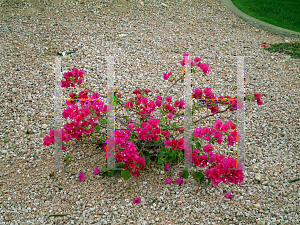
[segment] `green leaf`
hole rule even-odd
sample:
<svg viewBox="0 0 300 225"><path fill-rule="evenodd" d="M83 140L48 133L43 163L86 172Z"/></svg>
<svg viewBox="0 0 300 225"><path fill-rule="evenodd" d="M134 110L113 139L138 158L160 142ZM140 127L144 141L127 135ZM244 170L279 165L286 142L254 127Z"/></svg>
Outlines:
<svg viewBox="0 0 300 225"><path fill-rule="evenodd" d="M121 116L126 119L127 122L129 118L128 116L127 116Z"/></svg>
<svg viewBox="0 0 300 225"><path fill-rule="evenodd" d="M130 177L130 172L127 170L123 169L121 173L121 175L124 179L125 181L129 179Z"/></svg>
<svg viewBox="0 0 300 225"><path fill-rule="evenodd" d="M174 128L175 126L175 124L172 124L171 127Z"/></svg>
<svg viewBox="0 0 300 225"><path fill-rule="evenodd" d="M156 144L160 142L160 137L158 140L154 142Z"/></svg>
<svg viewBox="0 0 300 225"><path fill-rule="evenodd" d="M101 119L100 122L106 124L107 124L107 119Z"/></svg>
<svg viewBox="0 0 300 225"><path fill-rule="evenodd" d="M214 141L212 139L210 142L209 140L209 144L214 144Z"/></svg>
<svg viewBox="0 0 300 225"><path fill-rule="evenodd" d="M182 177L186 179L187 177L188 179L189 173L187 169L186 169L182 171Z"/></svg>
<svg viewBox="0 0 300 225"><path fill-rule="evenodd" d="M192 116L194 114L194 110L192 108L191 113Z"/></svg>
<svg viewBox="0 0 300 225"><path fill-rule="evenodd" d="M173 160L177 159L176 158L176 151L172 151L171 154Z"/></svg>
<svg viewBox="0 0 300 225"><path fill-rule="evenodd" d="M184 81L184 79L181 79L181 83L185 82Z"/></svg>
<svg viewBox="0 0 300 225"><path fill-rule="evenodd" d="M134 194L134 192L130 190L127 191L131 193Z"/></svg>
<svg viewBox="0 0 300 225"><path fill-rule="evenodd" d="M202 171L200 171L196 173L195 178L195 179L201 181L199 182L203 182L205 177L204 178L204 173L203 175Z"/></svg>
<svg viewBox="0 0 300 225"><path fill-rule="evenodd" d="M167 153L165 152L161 152L158 154L158 158L163 158L163 156Z"/></svg>
<svg viewBox="0 0 300 225"><path fill-rule="evenodd" d="M196 69L192 68L192 71L195 75L195 70Z"/></svg>
<svg viewBox="0 0 300 225"><path fill-rule="evenodd" d="M166 159L168 163L169 162L172 161L173 157L173 152L172 154L173 150L172 152L168 152L167 155Z"/></svg>
<svg viewBox="0 0 300 225"><path fill-rule="evenodd" d="M183 161L183 153L184 152L180 151L179 150L178 155L181 161L182 159Z"/></svg>
<svg viewBox="0 0 300 225"><path fill-rule="evenodd" d="M135 139L134 138L134 134L130 134L132 135L128 138L131 140Z"/></svg>
<svg viewBox="0 0 300 225"><path fill-rule="evenodd" d="M190 147L193 151L194 147L193 144L190 144Z"/></svg>
<svg viewBox="0 0 300 225"><path fill-rule="evenodd" d="M113 172L111 171L109 171L107 172L108 176L112 177L113 176Z"/></svg>
<svg viewBox="0 0 300 225"><path fill-rule="evenodd" d="M69 156L69 159L73 159L74 157L73 156Z"/></svg>
<svg viewBox="0 0 300 225"><path fill-rule="evenodd" d="M210 179L206 185L207 186L211 184L211 183Z"/></svg>
<svg viewBox="0 0 300 225"><path fill-rule="evenodd" d="M201 149L201 144L198 142L196 142L196 149L199 150Z"/></svg>
<svg viewBox="0 0 300 225"><path fill-rule="evenodd" d="M100 132L101 127L100 126L96 126L95 128L95 132L98 132L96 133Z"/></svg>
<svg viewBox="0 0 300 225"><path fill-rule="evenodd" d="M158 159L157 164L159 165L163 163L164 162L163 159Z"/></svg>
<svg viewBox="0 0 300 225"><path fill-rule="evenodd" d="M161 149L161 153L162 151L166 152L167 150L167 148L166 147L162 147Z"/></svg>
<svg viewBox="0 0 300 225"><path fill-rule="evenodd" d="M95 135L95 133L94 133L90 136L94 137Z"/></svg>
<svg viewBox="0 0 300 225"><path fill-rule="evenodd" d="M150 159L148 156L145 156L146 161L145 159L146 163L146 165L150 164L151 160Z"/></svg>
<svg viewBox="0 0 300 225"><path fill-rule="evenodd" d="M162 129L165 130L169 128L167 126L163 126Z"/></svg>

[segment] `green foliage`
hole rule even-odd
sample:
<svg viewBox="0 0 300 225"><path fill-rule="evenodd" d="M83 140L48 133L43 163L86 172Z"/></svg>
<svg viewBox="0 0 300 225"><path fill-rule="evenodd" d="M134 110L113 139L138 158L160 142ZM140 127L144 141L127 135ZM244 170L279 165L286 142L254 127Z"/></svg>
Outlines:
<svg viewBox="0 0 300 225"><path fill-rule="evenodd" d="M129 179L131 174L130 173L129 171L124 169L123 171L122 169L121 175L124 179L125 181Z"/></svg>
<svg viewBox="0 0 300 225"><path fill-rule="evenodd" d="M271 44L270 47L263 48L266 50L270 52L274 52L283 53L290 55L293 58L300 58L300 42L297 42L293 43L285 43Z"/></svg>
<svg viewBox="0 0 300 225"><path fill-rule="evenodd" d="M66 155L68 156L64 157L64 161L68 166L70 162L70 159L73 159L74 157Z"/></svg>
<svg viewBox="0 0 300 225"><path fill-rule="evenodd" d="M199 171L195 173L194 179L198 181L200 181L201 184L204 180L204 178L205 178L203 173L201 172L203 171Z"/></svg>
<svg viewBox="0 0 300 225"><path fill-rule="evenodd" d="M183 160L183 153L184 152L180 151L178 153L178 158L181 160Z"/></svg>
<svg viewBox="0 0 300 225"><path fill-rule="evenodd" d="M99 132L100 132L101 127L100 126L96 126L94 130L94 131L98 133Z"/></svg>
<svg viewBox="0 0 300 225"><path fill-rule="evenodd" d="M163 158L166 153L165 151L161 151L158 155L158 158Z"/></svg>
<svg viewBox="0 0 300 225"><path fill-rule="evenodd" d="M145 156L146 165L149 165L151 161L149 157L147 156Z"/></svg>
<svg viewBox="0 0 300 225"><path fill-rule="evenodd" d="M107 124L107 119L100 119L100 122L104 124Z"/></svg>
<svg viewBox="0 0 300 225"><path fill-rule="evenodd" d="M164 160L160 158L161 159L158 159L157 163L158 165L163 164Z"/></svg>
<svg viewBox="0 0 300 225"><path fill-rule="evenodd" d="M188 179L189 173L186 167L182 172L182 177L186 179L187 177Z"/></svg>

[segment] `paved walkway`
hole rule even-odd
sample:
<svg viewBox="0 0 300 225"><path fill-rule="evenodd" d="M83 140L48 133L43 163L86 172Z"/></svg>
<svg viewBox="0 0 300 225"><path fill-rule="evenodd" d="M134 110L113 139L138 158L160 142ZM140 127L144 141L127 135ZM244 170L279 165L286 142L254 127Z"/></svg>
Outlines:
<svg viewBox="0 0 300 225"><path fill-rule="evenodd" d="M238 17L242 19L252 25L260 29L262 29L268 31L272 33L288 36L293 37L300 38L300 32L297 32L286 29L261 21L250 16L246 14L240 10L233 4L231 0L220 0L221 2L224 6Z"/></svg>

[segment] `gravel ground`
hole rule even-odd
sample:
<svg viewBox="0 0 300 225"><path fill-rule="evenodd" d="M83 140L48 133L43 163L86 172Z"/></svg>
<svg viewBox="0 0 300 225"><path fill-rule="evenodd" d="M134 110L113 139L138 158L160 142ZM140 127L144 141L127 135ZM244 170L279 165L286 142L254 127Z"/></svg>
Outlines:
<svg viewBox="0 0 300 225"><path fill-rule="evenodd" d="M80 1L2 1L0 17L1 38L0 42L1 60L0 77L2 107L0 111L1 121L0 172L0 223L5 224L213 224L299 224L299 204L300 200L299 181L292 183L287 182L300 177L299 168L299 59L294 59L282 53L270 53L261 46L284 42L299 42L299 39L286 37L259 30L236 17L216 0L189 1L117 1L112 2ZM162 79L162 73L179 69L182 54L186 52L197 55L210 66L211 71L206 77L197 72L193 79L193 86L202 89L209 86L217 96L227 94L233 97L236 93L236 54L245 56L245 94L261 93L264 104L260 106L255 103L245 102L246 158L245 182L239 185L221 183L217 188L198 183L189 177L180 187L176 183L165 185L165 179L170 175L153 167L137 178L124 182L119 175L112 177L94 176L92 169L96 167L101 168L105 165L105 152L89 157L95 149L72 140L64 155L73 155L73 159L63 172L49 176L53 165L53 145L43 146L44 139L54 127L54 108L53 104L54 82L53 68L57 52L68 51L76 48L76 52L62 57L63 72L70 71L75 67L84 69L86 75L85 84L104 93L106 85L105 54L115 54L116 88L121 91L123 101L133 96L132 92L135 87L148 88L156 95L162 94L170 84ZM218 118L235 121L234 112L215 116L200 126L211 125ZM225 143L215 150L221 154L235 156ZM179 85L171 93L176 100L183 99L182 93L183 87ZM182 165L171 169L172 178L177 179ZM81 182L77 179L81 171L88 177L88 181ZM76 88L64 89L64 98ZM139 205L133 203L135 196L143 199ZM234 196L230 199L224 198L228 191ZM149 98L154 99L152 92Z"/></svg>

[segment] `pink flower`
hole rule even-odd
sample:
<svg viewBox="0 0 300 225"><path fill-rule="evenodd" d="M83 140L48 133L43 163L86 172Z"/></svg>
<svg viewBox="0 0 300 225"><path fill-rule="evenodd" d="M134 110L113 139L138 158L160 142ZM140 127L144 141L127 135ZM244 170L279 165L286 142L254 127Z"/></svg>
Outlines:
<svg viewBox="0 0 300 225"><path fill-rule="evenodd" d="M164 169L165 171L169 171L170 167L170 164L166 164Z"/></svg>
<svg viewBox="0 0 300 225"><path fill-rule="evenodd" d="M228 199L232 197L232 194L230 192L226 194L225 197Z"/></svg>
<svg viewBox="0 0 300 225"><path fill-rule="evenodd" d="M169 114L167 117L170 119L173 119L171 118L175 115L170 113Z"/></svg>
<svg viewBox="0 0 300 225"><path fill-rule="evenodd" d="M130 129L134 129L134 124L132 123L131 122L129 126L128 126Z"/></svg>
<svg viewBox="0 0 300 225"><path fill-rule="evenodd" d="M203 150L205 152L212 152L213 150L213 146L209 144L205 146L204 145Z"/></svg>
<svg viewBox="0 0 300 225"><path fill-rule="evenodd" d="M179 176L182 177L182 172L179 172Z"/></svg>
<svg viewBox="0 0 300 225"><path fill-rule="evenodd" d="M170 135L170 131L169 133L167 130L163 132L162 133L164 137L168 137Z"/></svg>
<svg viewBox="0 0 300 225"><path fill-rule="evenodd" d="M267 46L263 44L262 46L265 47Z"/></svg>
<svg viewBox="0 0 300 225"><path fill-rule="evenodd" d="M144 91L148 94L148 93L152 91L149 89L145 89Z"/></svg>
<svg viewBox="0 0 300 225"><path fill-rule="evenodd" d="M258 105L263 105L263 101L259 99L257 102Z"/></svg>
<svg viewBox="0 0 300 225"><path fill-rule="evenodd" d="M95 175L99 174L101 172L98 168L94 168L93 171Z"/></svg>
<svg viewBox="0 0 300 225"><path fill-rule="evenodd" d="M259 100L261 98L261 94L254 94L255 98L255 100Z"/></svg>
<svg viewBox="0 0 300 225"><path fill-rule="evenodd" d="M171 178L166 178L165 183L167 184L171 184L172 182Z"/></svg>
<svg viewBox="0 0 300 225"><path fill-rule="evenodd" d="M170 73L163 73L163 76L164 80L168 80L169 78L172 74L172 72L168 72Z"/></svg>
<svg viewBox="0 0 300 225"><path fill-rule="evenodd" d="M132 202L138 204L139 204L141 200L140 198L136 197L134 201Z"/></svg>
<svg viewBox="0 0 300 225"><path fill-rule="evenodd" d="M166 101L168 102L172 102L172 96L168 96L170 97L166 97Z"/></svg>
<svg viewBox="0 0 300 225"><path fill-rule="evenodd" d="M193 60L196 62L200 62L201 60L198 56Z"/></svg>
<svg viewBox="0 0 300 225"><path fill-rule="evenodd" d="M183 181L180 177L176 179L176 181L177 185L179 185L183 183Z"/></svg>
<svg viewBox="0 0 300 225"><path fill-rule="evenodd" d="M78 176L79 181L83 181L86 180L86 176L85 178L83 171L81 174L80 172L79 178Z"/></svg>
<svg viewBox="0 0 300 225"><path fill-rule="evenodd" d="M218 131L219 131L223 124L221 120L217 120L214 126L214 128Z"/></svg>

